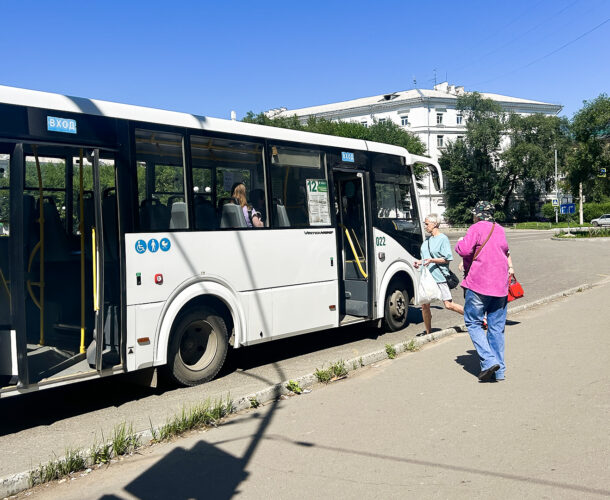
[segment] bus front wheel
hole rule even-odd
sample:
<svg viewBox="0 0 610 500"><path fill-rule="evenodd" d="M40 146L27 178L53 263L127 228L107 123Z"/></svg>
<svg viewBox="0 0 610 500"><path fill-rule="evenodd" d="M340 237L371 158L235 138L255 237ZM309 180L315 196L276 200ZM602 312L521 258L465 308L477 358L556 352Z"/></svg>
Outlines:
<svg viewBox="0 0 610 500"><path fill-rule="evenodd" d="M177 383L188 386L200 384L211 380L220 370L225 360L228 349L228 334L225 319L210 307L198 307L190 310L183 314L174 327L168 353L168 369L170 377Z"/></svg>
<svg viewBox="0 0 610 500"><path fill-rule="evenodd" d="M407 324L409 298L407 288L403 281L399 279L391 282L387 290L384 307L384 321L386 329L393 331L397 331L403 329Z"/></svg>

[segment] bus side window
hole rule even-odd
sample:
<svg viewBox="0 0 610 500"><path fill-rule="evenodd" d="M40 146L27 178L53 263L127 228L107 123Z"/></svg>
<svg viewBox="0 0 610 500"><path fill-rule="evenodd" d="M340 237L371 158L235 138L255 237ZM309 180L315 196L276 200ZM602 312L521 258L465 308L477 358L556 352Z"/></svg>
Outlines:
<svg viewBox="0 0 610 500"><path fill-rule="evenodd" d="M328 185L323 160L323 153L315 149L278 146L273 145L271 149L271 186L274 215L274 227L288 227L303 228L330 225L330 206L328 196ZM310 197L313 201L314 207L310 207Z"/></svg>
<svg viewBox="0 0 610 500"><path fill-rule="evenodd" d="M246 190L246 199L249 209L265 215L267 211L267 203L265 193L265 183L262 153L262 144L237 140L195 135L191 135L192 180L194 193L195 228L201 230L232 228L242 228L241 222L234 215L233 207L225 208L225 204L231 201L233 186L237 183L244 183ZM211 207L216 211L216 221L211 220ZM262 221L268 226L264 216Z"/></svg>
<svg viewBox="0 0 610 500"><path fill-rule="evenodd" d="M136 164L138 188L138 200L140 208L140 231L166 231L172 229L184 229L188 227L188 213L185 206L183 151L183 135L173 133L140 129L136 129Z"/></svg>

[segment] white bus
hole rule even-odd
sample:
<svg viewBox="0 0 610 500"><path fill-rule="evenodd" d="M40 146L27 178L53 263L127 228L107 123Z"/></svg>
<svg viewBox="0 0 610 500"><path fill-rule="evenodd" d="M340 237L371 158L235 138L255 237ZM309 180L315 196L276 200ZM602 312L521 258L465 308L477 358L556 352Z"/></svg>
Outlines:
<svg viewBox="0 0 610 500"><path fill-rule="evenodd" d="M230 349L363 321L383 320L389 330L398 330L406 326L408 306L418 287L412 261L418 257L423 233L413 167L417 162L429 167L440 187L440 169L436 163L395 146L0 86L0 373L0 397L121 373L164 368L175 381L190 386L215 377ZM245 211L231 195L234 183L244 183L249 203ZM248 227L252 208L260 214L264 227Z"/></svg>

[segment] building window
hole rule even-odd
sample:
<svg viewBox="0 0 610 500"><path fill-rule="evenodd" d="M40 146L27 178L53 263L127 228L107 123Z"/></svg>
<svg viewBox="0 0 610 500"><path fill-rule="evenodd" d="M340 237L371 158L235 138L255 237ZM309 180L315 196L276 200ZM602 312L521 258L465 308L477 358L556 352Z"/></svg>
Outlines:
<svg viewBox="0 0 610 500"><path fill-rule="evenodd" d="M443 123L443 113L437 113L436 116L436 121L437 125Z"/></svg>
<svg viewBox="0 0 610 500"><path fill-rule="evenodd" d="M368 122L365 120L364 120L360 122L364 127L368 127Z"/></svg>
<svg viewBox="0 0 610 500"><path fill-rule="evenodd" d="M401 116L401 125L407 127L405 126L409 126L408 115L403 115L405 116Z"/></svg>
<svg viewBox="0 0 610 500"><path fill-rule="evenodd" d="M457 125L459 125L463 124L463 115L459 114L456 117L456 121Z"/></svg>
<svg viewBox="0 0 610 500"><path fill-rule="evenodd" d="M379 123L382 123L386 122L386 118L380 118L379 121Z"/></svg>
<svg viewBox="0 0 610 500"><path fill-rule="evenodd" d="M464 140L464 136L460 135L458 135L457 138L458 141L461 140L463 141Z"/></svg>
<svg viewBox="0 0 610 500"><path fill-rule="evenodd" d="M440 148L444 147L444 136L442 135L437 135L437 147Z"/></svg>

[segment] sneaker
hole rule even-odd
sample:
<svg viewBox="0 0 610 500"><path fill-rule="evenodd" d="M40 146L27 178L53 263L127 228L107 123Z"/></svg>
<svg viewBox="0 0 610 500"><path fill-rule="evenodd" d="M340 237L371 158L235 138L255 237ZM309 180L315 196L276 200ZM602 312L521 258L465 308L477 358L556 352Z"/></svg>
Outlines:
<svg viewBox="0 0 610 500"><path fill-rule="evenodd" d="M481 382L485 382L489 381L497 370L499 370L500 366L499 364L494 364L496 365L493 365L489 368L480 372L478 376L478 378Z"/></svg>

